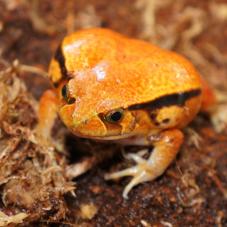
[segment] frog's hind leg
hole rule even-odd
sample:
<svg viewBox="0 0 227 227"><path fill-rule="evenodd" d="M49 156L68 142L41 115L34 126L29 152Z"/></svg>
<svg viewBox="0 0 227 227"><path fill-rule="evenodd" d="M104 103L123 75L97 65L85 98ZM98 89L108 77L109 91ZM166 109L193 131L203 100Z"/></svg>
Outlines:
<svg viewBox="0 0 227 227"><path fill-rule="evenodd" d="M51 137L51 131L54 124L55 120L57 116L57 107L58 101L56 95L53 90L47 90L42 96L40 100L38 116L38 122L37 133L41 138L47 140L45 141L50 141Z"/></svg>
<svg viewBox="0 0 227 227"><path fill-rule="evenodd" d="M147 160L143 158L137 154L131 154L130 157L138 164L134 166L121 171L110 174L107 174L105 178L109 180L110 179L115 179L127 176L132 176L133 178L125 188L123 194L123 198L127 198L129 191L135 186L143 182L150 181L156 178L162 174L174 159L179 150L180 147L183 141L183 134L180 130L176 129L171 129L173 130L168 130L161 132L159 136L154 138L152 137L149 138L150 142L155 146L150 156Z"/></svg>
<svg viewBox="0 0 227 227"><path fill-rule="evenodd" d="M201 111L204 112L210 112L210 111L215 105L217 101L216 99L216 95L215 95L214 91L209 85L203 78L201 78L202 86L202 100Z"/></svg>
<svg viewBox="0 0 227 227"><path fill-rule="evenodd" d="M227 93L223 91L215 90L210 88L206 81L202 80L202 102L201 111L204 112L209 113L211 120L212 123L216 132L220 133L221 132L227 128L227 117L226 119L227 111Z"/></svg>

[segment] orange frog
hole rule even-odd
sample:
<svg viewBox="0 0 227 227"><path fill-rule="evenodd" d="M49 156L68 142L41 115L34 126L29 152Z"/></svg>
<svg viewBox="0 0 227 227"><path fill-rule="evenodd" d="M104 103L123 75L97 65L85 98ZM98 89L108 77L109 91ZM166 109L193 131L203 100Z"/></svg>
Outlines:
<svg viewBox="0 0 227 227"><path fill-rule="evenodd" d="M213 101L213 94L190 62L178 54L162 49L147 42L128 38L122 35L107 29L94 28L76 32L64 38L50 64L49 75L54 88L45 92L41 99L39 114L40 121L39 130L43 137L48 138L55 119L57 112L64 123L76 136L89 138L97 140L109 140L128 145L143 145L152 146L153 150L148 159L138 154L131 154L130 157L135 161L136 165L118 172L107 174L106 179L114 179L129 176L133 177L123 192L123 196L127 198L128 193L134 186L144 182L153 180L162 174L174 159L183 141L183 134L181 130L192 120L201 109L206 109Z"/></svg>

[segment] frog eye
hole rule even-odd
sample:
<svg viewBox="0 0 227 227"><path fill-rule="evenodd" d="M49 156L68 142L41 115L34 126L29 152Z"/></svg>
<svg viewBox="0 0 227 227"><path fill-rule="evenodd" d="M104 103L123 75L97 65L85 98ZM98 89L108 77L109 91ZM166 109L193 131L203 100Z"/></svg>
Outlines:
<svg viewBox="0 0 227 227"><path fill-rule="evenodd" d="M120 108L119 109L113 110L106 114L106 116L104 118L107 122L112 123L116 123L120 121L123 117L124 111L124 109Z"/></svg>
<svg viewBox="0 0 227 227"><path fill-rule="evenodd" d="M68 104L73 104L75 102L75 98L71 97L70 96L68 89L66 84L62 87L62 91L61 92L64 99Z"/></svg>

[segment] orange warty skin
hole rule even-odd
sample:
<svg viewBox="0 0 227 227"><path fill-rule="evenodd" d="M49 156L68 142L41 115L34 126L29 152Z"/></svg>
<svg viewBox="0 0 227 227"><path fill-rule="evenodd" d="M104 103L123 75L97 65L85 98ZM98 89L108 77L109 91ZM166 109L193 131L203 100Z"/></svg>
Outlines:
<svg viewBox="0 0 227 227"><path fill-rule="evenodd" d="M67 127L77 136L103 140L111 140L125 144L152 145L156 147L148 160L144 160L144 165L138 163L134 168L134 172L130 169L108 175L107 179L118 178L124 176L133 176L134 178L126 188L123 194L125 198L132 187L142 182L152 180L161 175L175 157L183 140L183 135L180 129L188 124L196 115L202 106L208 109L206 99L207 93L211 98L212 94L192 64L183 57L173 52L165 50L144 41L129 38L113 31L107 29L95 28L76 32L64 38L50 64L49 71L49 76L55 87L43 95L40 106L40 127L45 135L49 134L44 125L44 118L51 123L56 111ZM139 177L142 172L147 174ZM48 105L50 110L45 110ZM134 161L139 162L134 156Z"/></svg>

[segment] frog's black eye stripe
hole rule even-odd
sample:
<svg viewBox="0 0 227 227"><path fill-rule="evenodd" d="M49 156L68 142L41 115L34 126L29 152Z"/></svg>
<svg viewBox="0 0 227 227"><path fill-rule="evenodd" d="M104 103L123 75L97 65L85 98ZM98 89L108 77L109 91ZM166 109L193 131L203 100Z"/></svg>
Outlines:
<svg viewBox="0 0 227 227"><path fill-rule="evenodd" d="M62 48L62 44L60 44L57 49L55 53L54 58L58 63L60 68L61 74L61 78L57 81L54 83L55 88L56 87L58 87L61 81L66 79L68 78L68 74L65 63L65 59Z"/></svg>
<svg viewBox="0 0 227 227"><path fill-rule="evenodd" d="M75 98L71 97L70 96L69 92L68 91L67 85L64 85L62 88L61 92L64 99L68 104L73 104L75 102Z"/></svg>
<svg viewBox="0 0 227 227"><path fill-rule="evenodd" d="M113 110L106 114L107 115L103 118L108 122L111 123L117 123L122 120L124 114L124 110L122 108L118 108L120 109Z"/></svg>
<svg viewBox="0 0 227 227"><path fill-rule="evenodd" d="M55 59L59 64L62 75L63 78L67 78L67 70L65 64L65 59L62 49L62 44L60 44L56 51L54 58L55 58Z"/></svg>

